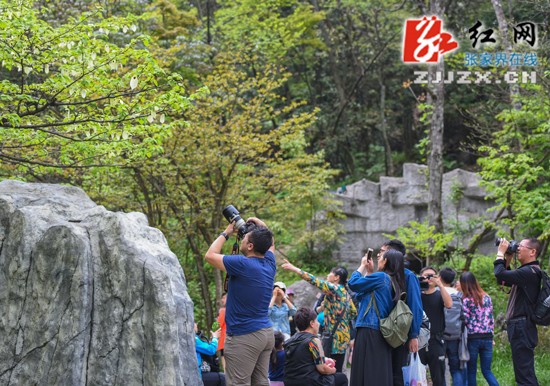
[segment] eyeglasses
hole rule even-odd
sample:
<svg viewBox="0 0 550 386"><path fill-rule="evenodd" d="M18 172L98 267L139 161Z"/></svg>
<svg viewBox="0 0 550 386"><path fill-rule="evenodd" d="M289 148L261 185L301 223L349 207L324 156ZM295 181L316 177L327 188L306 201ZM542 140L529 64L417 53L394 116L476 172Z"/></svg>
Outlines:
<svg viewBox="0 0 550 386"><path fill-rule="evenodd" d="M519 248L536 249L534 248L523 245L519 244L518 247Z"/></svg>

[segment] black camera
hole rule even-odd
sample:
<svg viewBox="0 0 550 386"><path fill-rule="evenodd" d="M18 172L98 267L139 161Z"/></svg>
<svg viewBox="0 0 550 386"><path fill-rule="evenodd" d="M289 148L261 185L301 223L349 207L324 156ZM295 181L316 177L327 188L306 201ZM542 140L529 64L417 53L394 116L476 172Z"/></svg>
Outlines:
<svg viewBox="0 0 550 386"><path fill-rule="evenodd" d="M432 274L430 274L425 277L423 276L418 276L420 288L421 291L428 290L430 287L429 283L427 280L435 276Z"/></svg>
<svg viewBox="0 0 550 386"><path fill-rule="evenodd" d="M506 251L507 254L513 254L517 252L519 245L515 240L510 240L509 243L509 245ZM494 245L499 246L502 240L502 238L497 238Z"/></svg>
<svg viewBox="0 0 550 386"><path fill-rule="evenodd" d="M238 236L241 240L249 232L256 228L256 224L252 222L246 222L240 217L239 212L233 205L229 205L221 212L229 223L235 222L234 227L237 231Z"/></svg>
<svg viewBox="0 0 550 386"><path fill-rule="evenodd" d="M423 276L419 276L419 281L425 281L432 278L433 277L435 276L433 274L429 274L425 277Z"/></svg>

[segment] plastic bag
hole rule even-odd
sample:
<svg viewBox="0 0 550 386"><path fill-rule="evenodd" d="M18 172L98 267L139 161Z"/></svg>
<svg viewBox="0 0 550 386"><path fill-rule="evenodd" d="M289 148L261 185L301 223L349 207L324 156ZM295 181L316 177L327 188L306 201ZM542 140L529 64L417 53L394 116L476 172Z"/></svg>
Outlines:
<svg viewBox="0 0 550 386"><path fill-rule="evenodd" d="M402 368L403 373L404 385L407 386L427 386L426 367L420 360L418 353L410 353L409 361L409 365Z"/></svg>

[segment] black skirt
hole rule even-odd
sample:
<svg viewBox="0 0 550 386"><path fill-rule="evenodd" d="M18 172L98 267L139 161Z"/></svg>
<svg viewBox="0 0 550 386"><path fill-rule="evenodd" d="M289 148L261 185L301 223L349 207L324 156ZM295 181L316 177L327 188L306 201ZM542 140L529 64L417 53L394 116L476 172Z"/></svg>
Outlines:
<svg viewBox="0 0 550 386"><path fill-rule="evenodd" d="M380 331L368 328L358 327L353 351L350 386L393 386L392 365L392 348L385 340Z"/></svg>

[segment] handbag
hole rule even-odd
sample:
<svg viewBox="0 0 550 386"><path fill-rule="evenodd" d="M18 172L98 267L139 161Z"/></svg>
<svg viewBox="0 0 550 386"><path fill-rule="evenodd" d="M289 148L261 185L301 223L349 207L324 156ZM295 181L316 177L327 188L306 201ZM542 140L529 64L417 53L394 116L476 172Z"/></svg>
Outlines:
<svg viewBox="0 0 550 386"><path fill-rule="evenodd" d="M404 386L427 386L426 367L420 360L418 353L410 353L409 358L409 365L402 367Z"/></svg>
<svg viewBox="0 0 550 386"><path fill-rule="evenodd" d="M321 341L323 349L325 356L330 356L332 353L332 349L334 333L335 333L339 325L342 320L344 312L345 312L345 307L339 314L335 324L331 332L325 331L321 336Z"/></svg>
<svg viewBox="0 0 550 386"><path fill-rule="evenodd" d="M325 330L321 336L321 341L323 349L324 355L327 356L331 355L333 340L333 335Z"/></svg>

